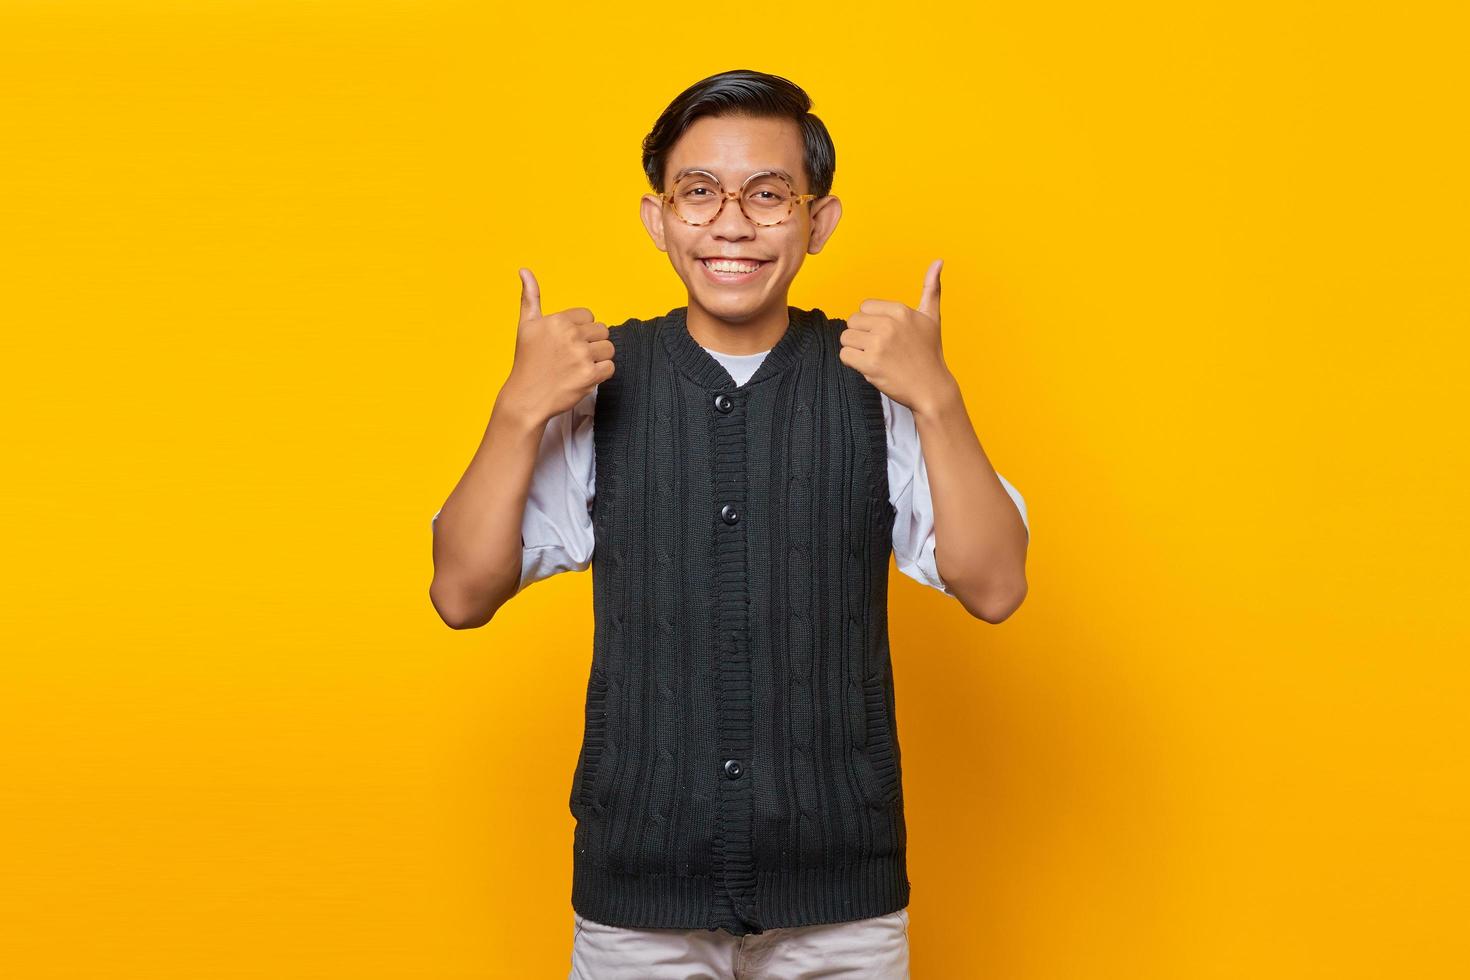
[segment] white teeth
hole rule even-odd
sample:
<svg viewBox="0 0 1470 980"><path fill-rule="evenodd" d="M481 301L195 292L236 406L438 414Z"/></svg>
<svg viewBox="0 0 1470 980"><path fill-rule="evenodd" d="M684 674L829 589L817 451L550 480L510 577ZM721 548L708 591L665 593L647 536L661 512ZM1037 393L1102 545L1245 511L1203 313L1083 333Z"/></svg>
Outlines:
<svg viewBox="0 0 1470 980"><path fill-rule="evenodd" d="M705 264L713 271L736 273L745 273L752 272L759 268L759 263L749 264L726 260L711 260L705 259Z"/></svg>

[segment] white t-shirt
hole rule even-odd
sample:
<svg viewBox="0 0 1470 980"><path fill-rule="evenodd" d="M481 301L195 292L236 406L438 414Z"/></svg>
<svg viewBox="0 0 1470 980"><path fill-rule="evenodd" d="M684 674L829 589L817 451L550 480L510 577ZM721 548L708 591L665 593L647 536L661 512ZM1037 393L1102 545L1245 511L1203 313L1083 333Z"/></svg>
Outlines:
<svg viewBox="0 0 1470 980"><path fill-rule="evenodd" d="M594 412L596 388L570 409L552 418L543 432L522 521L523 557L519 590L559 572L583 570L590 566L594 543L591 509L595 490ZM887 435L887 463L890 500L896 511L893 533L893 549L898 570L918 581L953 597L939 576L936 563L932 496L912 411L880 392ZM739 387L750 380L769 351L746 355L727 354L705 348L729 373ZM1002 476L996 475L1016 505L1029 535L1027 509L1021 494Z"/></svg>

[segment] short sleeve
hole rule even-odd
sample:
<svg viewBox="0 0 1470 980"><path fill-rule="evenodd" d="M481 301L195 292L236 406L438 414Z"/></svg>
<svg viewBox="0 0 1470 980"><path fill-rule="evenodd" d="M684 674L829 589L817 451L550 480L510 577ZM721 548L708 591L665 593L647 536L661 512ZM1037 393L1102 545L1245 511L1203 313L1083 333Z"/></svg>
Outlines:
<svg viewBox="0 0 1470 980"><path fill-rule="evenodd" d="M594 540L591 514L594 472L593 422L596 388L576 405L549 420L542 433L522 519L522 568L517 593L535 582L563 571L584 570L590 565ZM431 520L431 526L442 511L442 506Z"/></svg>
<svg viewBox="0 0 1470 980"><path fill-rule="evenodd" d="M890 501L895 510L893 530L893 549L898 570L909 577L946 595L954 596L939 576L934 555L934 542L932 504L915 422L910 409L880 393L887 432L887 464Z"/></svg>
<svg viewBox="0 0 1470 980"><path fill-rule="evenodd" d="M916 424L909 408L883 395L882 399L888 432L888 464L890 500L896 511L893 535L893 547L897 566L904 574L949 596L955 596L939 576L935 554L936 540L932 495ZM996 473L1003 487L1016 505L1029 538L1029 522L1023 497L1010 482Z"/></svg>
<svg viewBox="0 0 1470 980"><path fill-rule="evenodd" d="M576 405L550 420L543 434L522 520L523 560L519 592L531 584L561 572L585 570L590 565L594 542L591 512L594 489L594 455L593 428L596 388Z"/></svg>

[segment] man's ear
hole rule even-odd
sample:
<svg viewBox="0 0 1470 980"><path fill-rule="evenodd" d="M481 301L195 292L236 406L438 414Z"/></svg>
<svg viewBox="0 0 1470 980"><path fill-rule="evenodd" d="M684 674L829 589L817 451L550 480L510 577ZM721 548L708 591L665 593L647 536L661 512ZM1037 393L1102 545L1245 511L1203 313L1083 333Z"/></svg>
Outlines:
<svg viewBox="0 0 1470 980"><path fill-rule="evenodd" d="M807 251L811 254L818 253L835 230L842 212L840 199L834 195L828 195L813 202L811 208L809 245Z"/></svg>
<svg viewBox="0 0 1470 980"><path fill-rule="evenodd" d="M647 231L657 248L661 251L667 252L663 225L662 200L657 194L644 194L640 201L640 217Z"/></svg>

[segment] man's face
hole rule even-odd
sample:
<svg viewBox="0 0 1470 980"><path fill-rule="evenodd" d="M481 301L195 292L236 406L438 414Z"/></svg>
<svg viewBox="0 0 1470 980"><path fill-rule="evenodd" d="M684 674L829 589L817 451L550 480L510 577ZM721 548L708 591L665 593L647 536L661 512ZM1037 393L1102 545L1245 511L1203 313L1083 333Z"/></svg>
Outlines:
<svg viewBox="0 0 1470 980"><path fill-rule="evenodd" d="M789 288L807 253L818 253L835 228L842 206L834 195L796 205L787 220L775 226L758 226L746 217L734 199L728 202L715 220L699 227L687 224L653 193L641 198L641 216L658 249L667 252L674 269L688 288L691 306L699 306L715 318L732 323L744 322L778 307L784 312ZM736 191L753 172L776 170L791 174L796 194L810 193L800 128L793 119L728 116L697 119L676 142L665 163L664 191L671 190L678 174L687 167L715 174L726 191ZM760 261L754 274L724 278L707 267L703 260L716 256Z"/></svg>

